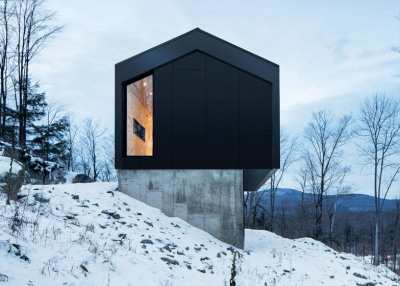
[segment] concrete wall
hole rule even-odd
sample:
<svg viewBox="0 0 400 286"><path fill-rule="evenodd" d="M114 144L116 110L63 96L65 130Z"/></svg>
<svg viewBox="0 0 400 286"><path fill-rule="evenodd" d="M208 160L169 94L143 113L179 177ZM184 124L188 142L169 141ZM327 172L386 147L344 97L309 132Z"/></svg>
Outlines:
<svg viewBox="0 0 400 286"><path fill-rule="evenodd" d="M118 172L119 190L124 193L149 205L161 209L164 214L181 218L196 227L206 231L215 237L239 248L243 248L244 242L243 207L243 170L124 170L120 169Z"/></svg>

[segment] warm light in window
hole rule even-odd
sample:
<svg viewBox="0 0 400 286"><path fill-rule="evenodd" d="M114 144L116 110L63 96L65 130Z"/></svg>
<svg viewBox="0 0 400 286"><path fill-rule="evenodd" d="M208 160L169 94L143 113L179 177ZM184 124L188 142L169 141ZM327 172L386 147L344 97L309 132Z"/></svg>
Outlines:
<svg viewBox="0 0 400 286"><path fill-rule="evenodd" d="M153 156L153 91L152 74L131 84L127 85L127 152L127 156Z"/></svg>

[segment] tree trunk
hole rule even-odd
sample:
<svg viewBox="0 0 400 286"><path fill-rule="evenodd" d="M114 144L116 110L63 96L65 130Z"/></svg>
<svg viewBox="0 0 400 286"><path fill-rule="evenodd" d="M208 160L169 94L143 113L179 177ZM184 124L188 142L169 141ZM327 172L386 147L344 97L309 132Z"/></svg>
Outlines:
<svg viewBox="0 0 400 286"><path fill-rule="evenodd" d="M378 265L379 263L379 239L378 241L379 235L378 237L379 231L379 216L377 213L375 220L375 235L374 242L375 240L374 249L374 258L373 263L374 265Z"/></svg>

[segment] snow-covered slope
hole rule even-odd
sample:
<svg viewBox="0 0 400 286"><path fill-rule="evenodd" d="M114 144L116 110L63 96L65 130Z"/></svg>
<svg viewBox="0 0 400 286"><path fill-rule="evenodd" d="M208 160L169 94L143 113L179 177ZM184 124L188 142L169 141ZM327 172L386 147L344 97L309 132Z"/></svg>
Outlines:
<svg viewBox="0 0 400 286"><path fill-rule="evenodd" d="M237 250L179 219L166 217L158 210L115 191L117 183L92 183L88 184L71 184L48 186L24 186L22 193L28 196L20 202L9 206L5 206L5 196L1 194L0 205L0 285L149 285L162 286L229 285L233 255ZM265 231L246 230L245 251L239 251L240 257L236 262L237 275L235 279L238 285L372 285L368 281L382 285L399 285L396 275L383 267L374 267L368 262L347 254L338 253L322 244L308 238L293 240L285 239Z"/></svg>

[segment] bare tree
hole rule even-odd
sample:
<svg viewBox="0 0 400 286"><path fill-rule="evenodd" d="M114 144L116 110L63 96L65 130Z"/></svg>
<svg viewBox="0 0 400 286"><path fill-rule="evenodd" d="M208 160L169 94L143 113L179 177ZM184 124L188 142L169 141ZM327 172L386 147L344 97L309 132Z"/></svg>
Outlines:
<svg viewBox="0 0 400 286"><path fill-rule="evenodd" d="M399 239L398 238L398 233L400 217L400 198L398 198L396 202L396 216L394 226L393 241L394 239L394 251L393 255L394 259L393 266L393 272L400 271L400 266L398 269L397 267L398 261L397 257L398 255L398 251L397 247Z"/></svg>
<svg viewBox="0 0 400 286"><path fill-rule="evenodd" d="M306 220L308 205L306 199L307 186L307 182L309 174L309 172L306 166L302 166L297 172L297 176L298 176L296 179L300 187L301 192L301 196L300 200L298 204L298 208L297 212L300 223L299 235L301 236L305 236Z"/></svg>
<svg viewBox="0 0 400 286"><path fill-rule="evenodd" d="M374 181L373 186L374 190L375 202L374 215L375 213L374 261L373 259L374 266L379 264L379 231L381 214L385 201L387 195L400 170L400 102L383 94L375 94L372 98L366 99L360 108L359 125L357 129L357 134L364 144L358 145L365 164L371 166L373 170Z"/></svg>
<svg viewBox="0 0 400 286"><path fill-rule="evenodd" d="M18 100L19 104L18 108L19 134L19 146L26 146L27 114L28 95L30 72L30 64L32 60L41 50L44 46L55 33L61 30L61 26L56 26L50 25L54 19L55 14L44 10L44 0L16 0L15 18L16 26L16 44L15 53L17 68L17 76L16 76L18 92Z"/></svg>
<svg viewBox="0 0 400 286"><path fill-rule="evenodd" d="M12 16L15 10L15 4L13 1L3 0L0 6L0 22L1 26L0 35L0 116L1 136L4 137L5 133L6 116L7 106L7 87L8 79L13 71L12 64L12 55L10 47L12 43Z"/></svg>
<svg viewBox="0 0 400 286"><path fill-rule="evenodd" d="M78 142L77 148L76 167L80 169L85 175L90 176L91 172L91 171L90 155L82 136Z"/></svg>
<svg viewBox="0 0 400 286"><path fill-rule="evenodd" d="M321 110L312 114L312 119L305 128L304 134L304 138L306 142L305 149L302 156L304 165L307 170L307 190L313 194L315 213L315 220L314 239L320 239L322 234L322 220L324 201L324 197L335 190L335 193L340 192L343 180L350 171L350 167L342 165L341 160L344 154L342 148L347 141L351 138L350 126L352 121L351 115L345 115L337 120L331 111Z"/></svg>
<svg viewBox="0 0 400 286"><path fill-rule="evenodd" d="M115 145L115 140L113 135L111 134L110 134L104 137L104 139L103 150L104 148L104 157L102 169L102 180L108 182L116 180L115 161L115 151L114 153Z"/></svg>
<svg viewBox="0 0 400 286"><path fill-rule="evenodd" d="M289 135L286 129L282 128L280 134L280 158L281 164L280 169L275 172L271 177L269 184L270 184L269 197L270 206L269 207L269 212L267 212L270 218L270 231L273 232L274 230L275 208L275 201L276 193L281 182L283 178L287 171L291 166L297 159L297 152L299 148L298 137Z"/></svg>
<svg viewBox="0 0 400 286"><path fill-rule="evenodd" d="M297 160L296 156L299 148L298 137L294 136L290 136L288 132L285 128L281 128L280 135L280 158L281 164L280 168L272 175L269 181L261 188L265 188L263 191L257 193L253 191L250 195L250 199L252 222L253 227L256 221L256 216L257 218L259 208L266 212L270 219L269 229L272 233L274 231L275 209L275 201L276 193L281 182L284 176L293 163ZM269 195L269 209L266 209L262 204L262 199L266 193ZM269 191L267 188L269 184Z"/></svg>
<svg viewBox="0 0 400 286"><path fill-rule="evenodd" d="M95 121L91 118L86 118L84 121L82 141L84 146L89 153L91 166L92 166L93 177L93 181L97 181L96 180L99 174L99 163L100 153L102 149L103 145L104 136L107 130L101 126L99 121Z"/></svg>
<svg viewBox="0 0 400 286"><path fill-rule="evenodd" d="M79 126L77 126L74 122L71 114L68 114L66 118L67 122L68 122L65 137L66 135L68 148L67 157L67 167L68 171L70 171L74 172L76 163L76 138L78 134L79 130Z"/></svg>
<svg viewBox="0 0 400 286"><path fill-rule="evenodd" d="M337 213L337 206L339 198L346 199L345 195L350 195L350 191L352 187L348 184L346 184L345 179L350 171L350 167L346 166L336 175L338 176L336 185L330 193L330 195L326 197L326 204L327 214L329 222L329 238L330 242L333 238L333 235L336 215Z"/></svg>

